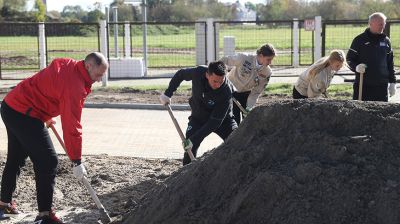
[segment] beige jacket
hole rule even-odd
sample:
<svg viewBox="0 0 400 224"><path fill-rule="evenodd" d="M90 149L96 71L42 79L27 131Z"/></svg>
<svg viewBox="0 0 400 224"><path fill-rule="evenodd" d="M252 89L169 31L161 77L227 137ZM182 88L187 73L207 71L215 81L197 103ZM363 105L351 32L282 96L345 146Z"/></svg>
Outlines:
<svg viewBox="0 0 400 224"><path fill-rule="evenodd" d="M221 58L221 61L225 63L228 67L232 67L232 70L228 74L228 78L233 84L237 92L244 92L251 91L248 97L246 106L250 108L254 107L259 97L264 90L269 81L272 71L269 66L261 66L257 69L256 55L249 55L240 53L232 56L228 56Z"/></svg>
<svg viewBox="0 0 400 224"><path fill-rule="evenodd" d="M330 69L329 65L321 71L312 78L311 77L309 73L312 67L310 67L300 75L295 85L295 88L301 95L306 96L309 98L313 98L318 97L323 93L325 93L330 84L335 73L335 71Z"/></svg>

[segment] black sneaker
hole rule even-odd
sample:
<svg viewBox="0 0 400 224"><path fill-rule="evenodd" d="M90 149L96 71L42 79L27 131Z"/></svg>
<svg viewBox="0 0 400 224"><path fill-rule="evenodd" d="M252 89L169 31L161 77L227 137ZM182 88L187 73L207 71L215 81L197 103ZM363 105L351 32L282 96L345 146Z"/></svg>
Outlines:
<svg viewBox="0 0 400 224"><path fill-rule="evenodd" d="M48 214L50 215L41 216L37 216L34 222L34 224L64 224L64 222L63 222L57 217L53 211L52 211Z"/></svg>
<svg viewBox="0 0 400 224"><path fill-rule="evenodd" d="M0 205L0 210L1 210L3 214L18 214L20 213L17 208L16 205L16 204L13 200L12 202L7 204L8 205Z"/></svg>

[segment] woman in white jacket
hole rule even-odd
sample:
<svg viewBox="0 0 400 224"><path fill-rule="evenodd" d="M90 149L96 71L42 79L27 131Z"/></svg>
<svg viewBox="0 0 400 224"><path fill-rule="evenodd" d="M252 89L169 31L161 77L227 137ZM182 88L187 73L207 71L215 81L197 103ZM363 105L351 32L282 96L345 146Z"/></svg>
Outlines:
<svg viewBox="0 0 400 224"><path fill-rule="evenodd" d="M270 65L275 55L275 48L270 44L265 44L258 49L255 55L239 53L232 56L228 56L221 58L224 63L232 68L227 77L231 81L235 88L235 91L232 96L245 108L248 113L255 105L259 97L264 90L269 81L272 71L269 65ZM240 110L236 104L233 104L233 112L235 120L239 124L242 118Z"/></svg>
<svg viewBox="0 0 400 224"><path fill-rule="evenodd" d="M295 99L314 98L318 97L322 94L326 95L327 88L329 87L333 77L335 73L339 71L342 66L346 64L346 56L342 50L333 50L329 56L324 57L320 59L312 65L300 75L293 89L293 98Z"/></svg>

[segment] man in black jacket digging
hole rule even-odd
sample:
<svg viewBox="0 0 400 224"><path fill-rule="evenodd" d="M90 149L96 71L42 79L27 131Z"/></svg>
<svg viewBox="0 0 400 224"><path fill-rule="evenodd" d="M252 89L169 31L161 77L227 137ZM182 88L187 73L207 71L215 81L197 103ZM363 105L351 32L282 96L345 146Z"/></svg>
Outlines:
<svg viewBox="0 0 400 224"><path fill-rule="evenodd" d="M356 80L353 87L353 99L357 99L358 97L360 78L360 73L364 73L364 81L362 90L362 101L388 101L388 88L390 96L393 96L396 92L396 80L394 66L393 52L389 38L383 33L386 23L386 16L382 13L376 12L369 16L369 27L361 34L355 37L347 54L347 62L349 65L351 70L356 73Z"/></svg>
<svg viewBox="0 0 400 224"><path fill-rule="evenodd" d="M182 69L177 72L171 80L168 87L164 93L160 96L160 100L163 105L170 104L172 96L183 80L192 81L192 95L189 101L191 109L191 113L186 133L186 138L182 143L185 150L192 148L192 152L196 157L197 150L204 138L212 132L217 133L224 141L238 126L233 118L232 111L232 96L233 88L226 76L226 67L224 63L220 61L210 63L208 67L200 66L193 68ZM191 162L189 156L185 151L183 161L183 166Z"/></svg>

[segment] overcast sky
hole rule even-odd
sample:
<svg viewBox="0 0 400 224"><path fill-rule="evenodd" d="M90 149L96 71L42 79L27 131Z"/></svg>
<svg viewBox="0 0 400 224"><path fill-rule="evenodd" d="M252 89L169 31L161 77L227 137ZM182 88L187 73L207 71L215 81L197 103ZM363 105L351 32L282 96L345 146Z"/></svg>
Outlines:
<svg viewBox="0 0 400 224"><path fill-rule="evenodd" d="M103 4L103 7L110 4L114 0L63 0L47 0L47 7L48 11L54 10L58 11L62 11L65 5L79 5L85 10L92 9L95 2L99 2ZM251 2L255 4L260 3L265 3L265 0L240 0L241 3L247 2ZM29 3L28 8L32 8L34 0L29 0ZM236 2L236 0L219 0L222 2Z"/></svg>

